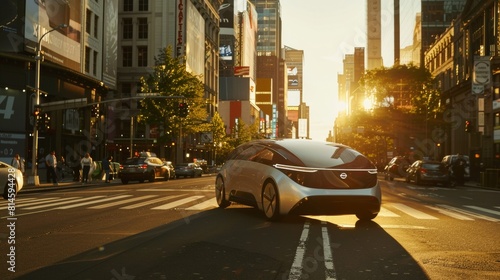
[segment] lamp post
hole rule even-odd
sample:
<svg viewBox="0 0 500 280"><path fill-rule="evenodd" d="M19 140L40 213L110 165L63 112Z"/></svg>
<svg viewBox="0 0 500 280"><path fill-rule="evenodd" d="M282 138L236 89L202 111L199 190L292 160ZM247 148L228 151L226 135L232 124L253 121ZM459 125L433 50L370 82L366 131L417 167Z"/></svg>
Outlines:
<svg viewBox="0 0 500 280"><path fill-rule="evenodd" d="M43 38L51 32L64 28L68 26L67 24L62 24L46 32L39 37L36 48L36 54L35 58L36 62L36 67L35 90L35 107L40 107L40 68L42 57L41 47ZM33 125L33 136L32 159L32 178L29 178L28 182L31 183L38 187L40 183L37 171L37 165L38 143L38 126L36 118ZM38 25L37 34L39 36L41 32L40 25Z"/></svg>

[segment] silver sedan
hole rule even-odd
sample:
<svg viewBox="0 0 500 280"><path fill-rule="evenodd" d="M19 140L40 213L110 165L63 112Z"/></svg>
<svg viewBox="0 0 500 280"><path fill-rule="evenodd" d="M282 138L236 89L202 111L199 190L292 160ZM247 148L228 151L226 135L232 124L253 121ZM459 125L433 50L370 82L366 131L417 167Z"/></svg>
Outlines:
<svg viewBox="0 0 500 280"><path fill-rule="evenodd" d="M257 140L241 145L231 152L216 178L215 196L220 208L226 208L233 202L255 207L263 211L266 217L271 220L275 220L284 215L292 214L323 215L344 215L353 214L362 220L372 220L379 214L381 203L381 192L377 177L377 169L371 161L359 152L347 146L329 142L296 139L266 140Z"/></svg>

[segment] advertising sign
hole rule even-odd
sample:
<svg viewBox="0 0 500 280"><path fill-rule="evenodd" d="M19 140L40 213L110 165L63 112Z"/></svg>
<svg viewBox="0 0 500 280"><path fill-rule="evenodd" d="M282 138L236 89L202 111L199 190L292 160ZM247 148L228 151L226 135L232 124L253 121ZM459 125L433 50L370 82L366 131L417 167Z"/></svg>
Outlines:
<svg viewBox="0 0 500 280"><path fill-rule="evenodd" d="M490 57L484 56L474 56L474 64L472 84L472 94L484 94L484 89L490 86L491 78Z"/></svg>
<svg viewBox="0 0 500 280"><path fill-rule="evenodd" d="M21 91L17 90L8 89L0 88L0 131L5 132L25 132L26 119L28 115L26 111L27 94Z"/></svg>
<svg viewBox="0 0 500 280"><path fill-rule="evenodd" d="M82 4L81 0L52 0L38 1L26 1L25 36L27 43L25 47L27 51L35 52L39 40L43 37L41 44L45 59L50 61L80 72L81 56L81 16ZM65 28L58 28L63 24L68 26ZM57 31L49 32L55 29Z"/></svg>
<svg viewBox="0 0 500 280"><path fill-rule="evenodd" d="M186 9L185 0L178 0L177 2L176 13L176 53L177 57L180 57L185 55L185 32L186 34L185 27L185 17Z"/></svg>

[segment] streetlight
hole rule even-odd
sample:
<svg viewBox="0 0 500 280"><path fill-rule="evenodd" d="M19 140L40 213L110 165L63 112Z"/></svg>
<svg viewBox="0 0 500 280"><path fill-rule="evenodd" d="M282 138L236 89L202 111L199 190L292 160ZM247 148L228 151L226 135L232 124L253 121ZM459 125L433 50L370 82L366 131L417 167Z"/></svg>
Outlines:
<svg viewBox="0 0 500 280"><path fill-rule="evenodd" d="M42 41L45 36L51 32L64 28L69 26L66 24L61 24L56 27L48 31L41 35L37 43L35 61L36 59L36 70L35 91L36 99L35 106L38 107L40 106L40 68L42 57L41 47L42 45ZM35 186L39 186L40 183L37 171L37 165L38 143L38 125L35 119L33 126L33 137L32 160L32 177L27 181L30 183L32 182ZM40 26L38 24L37 35L40 35Z"/></svg>

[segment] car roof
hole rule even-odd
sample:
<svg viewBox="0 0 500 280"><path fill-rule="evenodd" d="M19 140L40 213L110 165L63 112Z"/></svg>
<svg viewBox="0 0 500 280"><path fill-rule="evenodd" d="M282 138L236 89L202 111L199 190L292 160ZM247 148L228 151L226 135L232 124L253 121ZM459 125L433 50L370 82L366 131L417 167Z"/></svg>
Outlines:
<svg viewBox="0 0 500 280"><path fill-rule="evenodd" d="M358 163L356 167L362 166L369 167L374 166L367 158L357 151L345 145L332 142L304 139L261 139L259 140L255 140L242 145L262 145L277 151L284 149L298 158L305 166L314 167L328 167L349 165L351 164Z"/></svg>

